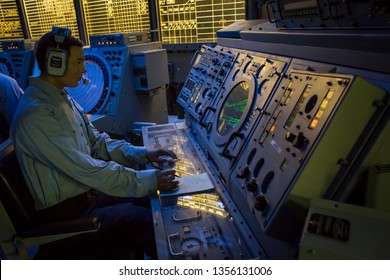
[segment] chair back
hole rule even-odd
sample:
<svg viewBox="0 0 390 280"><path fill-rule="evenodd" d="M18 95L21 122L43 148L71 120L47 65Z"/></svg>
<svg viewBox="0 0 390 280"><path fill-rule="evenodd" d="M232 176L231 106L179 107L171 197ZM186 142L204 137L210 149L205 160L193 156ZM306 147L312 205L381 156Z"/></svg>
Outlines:
<svg viewBox="0 0 390 280"><path fill-rule="evenodd" d="M15 228L16 232L20 232L30 227L34 224L35 220L36 211L34 206L34 202L23 176L21 169L17 160L14 148L9 138L6 141L0 144L0 199L7 213Z"/></svg>
<svg viewBox="0 0 390 280"><path fill-rule="evenodd" d="M8 123L4 116L3 116L0 111L0 144L9 138L9 128L10 128Z"/></svg>

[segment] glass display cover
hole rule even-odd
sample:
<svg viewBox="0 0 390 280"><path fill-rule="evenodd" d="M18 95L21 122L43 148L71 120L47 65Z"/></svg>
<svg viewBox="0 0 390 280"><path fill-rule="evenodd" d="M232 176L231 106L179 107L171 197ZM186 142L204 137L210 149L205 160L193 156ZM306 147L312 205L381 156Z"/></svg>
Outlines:
<svg viewBox="0 0 390 280"><path fill-rule="evenodd" d="M223 105L218 118L217 129L218 133L222 136L224 136L231 133L240 120L244 112L248 102L249 89L249 85L246 81L242 81L235 86L230 92Z"/></svg>

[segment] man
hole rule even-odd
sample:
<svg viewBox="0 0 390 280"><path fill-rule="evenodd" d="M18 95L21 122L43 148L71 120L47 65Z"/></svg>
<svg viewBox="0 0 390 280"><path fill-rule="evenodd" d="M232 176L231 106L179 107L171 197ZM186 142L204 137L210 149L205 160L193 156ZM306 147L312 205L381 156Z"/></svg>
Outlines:
<svg viewBox="0 0 390 280"><path fill-rule="evenodd" d="M85 72L83 43L71 35L69 30L53 27L53 31L43 35L36 45L36 59L41 72L40 77L30 77L30 82L12 122L10 136L15 148L16 154L29 187L41 220L46 221L63 220L89 216L98 217L102 225L97 233L89 234L77 246L78 252L71 253L69 257L65 257L69 252L64 252L64 258L114 258L126 258L126 253L133 249L144 250L151 256L155 255L152 215L150 210L145 205L148 201L147 196L157 191L168 192L179 187L172 170L147 170L137 171L127 166L161 161L160 156L177 157L173 152L165 150L147 150L146 148L133 146L125 141L112 139L105 133L98 132L88 120L84 111L66 92L65 87L76 87ZM98 251L97 247L103 256L94 255L93 250Z"/></svg>
<svg viewBox="0 0 390 280"><path fill-rule="evenodd" d="M1 124L0 133L0 143L9 137L9 129L13 116L15 112L20 99L23 93L23 91L19 86L16 80L13 78L4 74L0 72L0 120Z"/></svg>

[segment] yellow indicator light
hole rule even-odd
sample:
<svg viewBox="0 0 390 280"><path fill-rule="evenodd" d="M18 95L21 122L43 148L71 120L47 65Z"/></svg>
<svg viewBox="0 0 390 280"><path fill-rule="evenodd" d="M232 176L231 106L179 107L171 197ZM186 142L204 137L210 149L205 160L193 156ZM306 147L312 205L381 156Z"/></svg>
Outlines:
<svg viewBox="0 0 390 280"><path fill-rule="evenodd" d="M318 111L315 116L315 118L320 119L322 116L324 111L322 110L318 110Z"/></svg>
<svg viewBox="0 0 390 280"><path fill-rule="evenodd" d="M335 90L333 89L329 89L329 90L326 96L327 99L331 99L333 96L335 92Z"/></svg>
<svg viewBox="0 0 390 280"><path fill-rule="evenodd" d="M320 107L321 109L325 109L326 108L328 104L328 100L323 100L323 102L322 102Z"/></svg>

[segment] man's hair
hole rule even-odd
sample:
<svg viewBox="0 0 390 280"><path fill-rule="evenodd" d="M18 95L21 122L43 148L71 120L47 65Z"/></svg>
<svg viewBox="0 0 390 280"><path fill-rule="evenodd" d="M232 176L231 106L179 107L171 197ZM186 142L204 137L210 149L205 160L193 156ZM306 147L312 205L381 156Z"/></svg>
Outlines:
<svg viewBox="0 0 390 280"><path fill-rule="evenodd" d="M35 47L35 57L37 61L39 69L43 72L44 72L45 66L44 67L45 62L45 58L47 51L50 47L54 48L58 47L60 49L70 51L71 46L83 47L84 43L80 40L70 35L66 37L65 38L63 42L59 44L55 41L55 37L56 33L52 31L43 35L36 44Z"/></svg>

